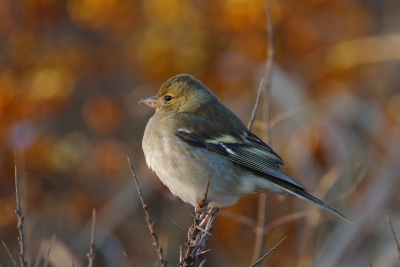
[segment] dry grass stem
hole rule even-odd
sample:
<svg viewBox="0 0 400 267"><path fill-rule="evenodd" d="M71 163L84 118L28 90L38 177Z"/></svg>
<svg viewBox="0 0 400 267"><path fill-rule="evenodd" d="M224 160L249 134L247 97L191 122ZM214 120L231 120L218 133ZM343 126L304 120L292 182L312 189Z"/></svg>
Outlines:
<svg viewBox="0 0 400 267"><path fill-rule="evenodd" d="M50 253L52 246L54 243L56 236L57 235L53 234L50 240L47 250L44 260L44 262L43 266L46 267L48 266L48 262Z"/></svg>
<svg viewBox="0 0 400 267"><path fill-rule="evenodd" d="M136 266L124 251L122 251L127 260L128 260L133 267L137 267Z"/></svg>
<svg viewBox="0 0 400 267"><path fill-rule="evenodd" d="M258 260L252 265L249 267L255 267L259 264L266 258L274 251L276 250L276 249L286 237L286 236L280 240L274 247L265 254Z"/></svg>
<svg viewBox="0 0 400 267"><path fill-rule="evenodd" d="M131 169L132 175L134 179L138 193L139 196L142 204L143 209L145 213L145 217L151 236L153 240L153 246L156 250L159 258L159 262L161 263L161 266L165 267L167 266L167 262L164 257L162 248L159 244L158 239L158 237L154 230L154 227L155 223L151 221L149 211L148 213L149 208L146 204L144 200L138 180L135 174L134 169L130 161L129 157L127 157L127 159Z"/></svg>
<svg viewBox="0 0 400 267"><path fill-rule="evenodd" d="M267 120L269 125L271 114L271 103L272 73L273 68L274 46L274 42L273 21L271 9L269 3L267 3L266 8L266 12L268 16L267 28L267 32L269 39L269 47L268 45L265 73L260 86L258 98L261 95L261 91L266 90L268 99L267 105L264 105L263 115L268 114ZM258 208L257 225L255 233L256 235L253 254L253 262L260 258L264 244L265 237L262 230L265 227L266 221L267 194L259 194ZM271 139L270 128L268 125L267 129L268 139L268 144L271 145ZM253 114L257 111L259 103L259 99L257 98L256 105L253 110ZM248 127L251 127L253 122L251 122ZM263 88L265 83L265 89Z"/></svg>
<svg viewBox="0 0 400 267"><path fill-rule="evenodd" d="M256 100L252 113L251 118L248 125L248 129L251 133L253 125L255 121L257 112L258 110L259 104L261 97L264 81L264 77L263 77L260 84L258 91L257 97Z"/></svg>
<svg viewBox="0 0 400 267"><path fill-rule="evenodd" d="M179 266L188 267L195 267L204 265L204 260L202 258L205 253L209 251L205 249L208 238L212 229L212 225L216 215L219 210L218 208L208 207L207 195L208 191L210 182L210 176L207 182L206 188L204 192L203 197L195 208L196 214L194 221L191 227L189 228L185 251L180 256L180 261Z"/></svg>
<svg viewBox="0 0 400 267"><path fill-rule="evenodd" d="M371 263L366 255L364 255L365 258L369 266L369 267L373 267L372 263Z"/></svg>
<svg viewBox="0 0 400 267"><path fill-rule="evenodd" d="M2 243L4 247L12 262L14 266L15 267L17 267L17 263L15 259L8 248L5 242L2 240Z"/></svg>
<svg viewBox="0 0 400 267"><path fill-rule="evenodd" d="M15 190L17 208L15 211L18 220L17 229L19 230L19 234L18 241L20 246L20 250L18 253L20 260L20 265L21 267L25 267L27 266L27 262L25 260L25 237L23 224L24 220L24 216L22 214L22 208L20 202L20 196L18 184L18 179L17 166L15 161Z"/></svg>
<svg viewBox="0 0 400 267"><path fill-rule="evenodd" d="M264 131L269 129L270 130L274 129L277 125L285 120L297 115L305 109L305 107L299 107L279 114L277 115L273 118L271 120L268 124L260 120L257 120L257 118L254 122L254 126L259 128Z"/></svg>
<svg viewBox="0 0 400 267"><path fill-rule="evenodd" d="M393 239L395 243L397 248L398 255L399 261L400 259L400 245L396 235L394 231L393 226L386 210L386 208L384 211L386 220L390 228L391 234Z"/></svg>
<svg viewBox="0 0 400 267"><path fill-rule="evenodd" d="M255 232L257 225L256 221L252 218L232 212L227 210L222 210L220 214L222 216L226 218L228 218L238 222L244 225L246 225L253 229Z"/></svg>
<svg viewBox="0 0 400 267"><path fill-rule="evenodd" d="M40 262L43 256L44 250L44 243L42 239L42 243L41 241L39 249L36 259L36 260L33 266L34 267L39 267Z"/></svg>
<svg viewBox="0 0 400 267"><path fill-rule="evenodd" d="M87 254L88 262L89 260L88 267L93 267L95 255L95 232L96 214L95 209L93 209L92 214L92 224L91 235L91 239L89 249L89 253Z"/></svg>
<svg viewBox="0 0 400 267"><path fill-rule="evenodd" d="M183 232L175 222L171 220L171 221L180 234L183 239L184 241L185 239L185 237Z"/></svg>
<svg viewBox="0 0 400 267"><path fill-rule="evenodd" d="M355 183L347 190L340 195L334 199L328 202L328 204L333 205L334 205L342 201L348 197L356 191L359 185L364 178L365 177L366 171L364 168L360 168L359 172L360 171Z"/></svg>

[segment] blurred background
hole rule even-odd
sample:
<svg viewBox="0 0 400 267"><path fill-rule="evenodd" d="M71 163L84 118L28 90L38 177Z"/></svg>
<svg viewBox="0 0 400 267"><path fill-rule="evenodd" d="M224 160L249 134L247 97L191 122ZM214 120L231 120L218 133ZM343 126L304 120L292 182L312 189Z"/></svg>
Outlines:
<svg viewBox="0 0 400 267"><path fill-rule="evenodd" d="M95 266L131 266L122 253L123 249L137 266L159 266L126 158L130 157L156 225L156 230L170 266L177 265L183 237L171 222L172 219L185 234L192 221L193 208L172 195L145 164L141 144L144 128L154 110L137 104L141 99L155 94L165 80L179 73L191 73L205 84L247 124L265 68L266 52L270 44L266 30L267 14L264 0L179 1L175 0L0 0L0 237L11 250L18 247L15 210L14 159L17 163L25 226L27 258L30 267L36 262L41 265L53 237L48 266L71 266L71 258L77 267L87 265L86 255L89 251L91 217L93 207L97 213ZM374 266L398 266L397 252L382 210L387 209L395 230L400 234L400 2L393 0L302 0L270 0L275 38L275 49L271 105L273 126L270 145L287 163L286 172L326 201L337 199L333 205L355 223L350 224L297 198L269 195L267 213L268 230L264 252L273 247L283 236L287 238L262 266L367 266L366 254ZM257 216L258 195L243 197L236 205L220 212L216 219L205 266L251 266L254 246L254 221ZM265 98L252 131L266 140ZM0 262L5 266L13 266L4 248L0 246ZM298 219L280 223L275 220L305 211Z"/></svg>

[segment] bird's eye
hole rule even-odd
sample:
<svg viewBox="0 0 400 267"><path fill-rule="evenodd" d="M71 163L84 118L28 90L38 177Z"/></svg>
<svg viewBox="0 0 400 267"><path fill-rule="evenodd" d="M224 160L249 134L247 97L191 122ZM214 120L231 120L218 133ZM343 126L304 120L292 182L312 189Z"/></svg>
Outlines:
<svg viewBox="0 0 400 267"><path fill-rule="evenodd" d="M168 95L166 97L165 95L165 100L168 101L172 100L172 96Z"/></svg>

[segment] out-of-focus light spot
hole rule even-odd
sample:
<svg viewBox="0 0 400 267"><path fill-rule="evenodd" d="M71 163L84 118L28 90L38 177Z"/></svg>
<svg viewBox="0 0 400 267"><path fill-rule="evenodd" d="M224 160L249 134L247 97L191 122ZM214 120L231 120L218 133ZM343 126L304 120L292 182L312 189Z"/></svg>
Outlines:
<svg viewBox="0 0 400 267"><path fill-rule="evenodd" d="M228 50L221 54L217 59L216 66L218 75L224 81L230 83L235 83L240 81L246 77L249 73L251 69L251 65L247 56L243 53L239 51L235 50Z"/></svg>
<svg viewBox="0 0 400 267"><path fill-rule="evenodd" d="M389 111L391 115L393 115L400 123L400 93L397 93L389 99L388 104Z"/></svg>
<svg viewBox="0 0 400 267"><path fill-rule="evenodd" d="M72 132L65 136L58 142L56 144L53 149L53 154L51 160L54 166L57 170L64 171L68 171L69 169L80 168L84 168L84 163L86 158L88 158L89 150L89 141L82 133L78 132Z"/></svg>
<svg viewBox="0 0 400 267"><path fill-rule="evenodd" d="M30 97L40 100L48 100L56 98L62 98L70 95L73 87L73 79L65 71L54 69L41 69L35 73L31 82L31 86Z"/></svg>
<svg viewBox="0 0 400 267"><path fill-rule="evenodd" d="M14 211L14 209L9 202L4 200L0 199L0 214L2 214L2 216L0 216L0 227L4 227L11 224L14 220L13 209Z"/></svg>
<svg viewBox="0 0 400 267"><path fill-rule="evenodd" d="M93 96L86 101L83 108L83 117L86 123L92 128L97 131L101 133L107 134L112 133L119 129L122 122L122 113L119 106L114 102L104 96Z"/></svg>
<svg viewBox="0 0 400 267"><path fill-rule="evenodd" d="M12 142L13 147L23 150L28 148L32 146L32 145L36 139L36 131L33 125L28 122L24 121L19 121L12 126L10 130L10 138Z"/></svg>
<svg viewBox="0 0 400 267"><path fill-rule="evenodd" d="M94 158L96 166L100 173L104 175L103 178L110 179L115 179L116 175L117 174L126 169L124 169L126 162L126 155L127 153L124 145L121 143L114 140L107 140L100 143L94 150Z"/></svg>

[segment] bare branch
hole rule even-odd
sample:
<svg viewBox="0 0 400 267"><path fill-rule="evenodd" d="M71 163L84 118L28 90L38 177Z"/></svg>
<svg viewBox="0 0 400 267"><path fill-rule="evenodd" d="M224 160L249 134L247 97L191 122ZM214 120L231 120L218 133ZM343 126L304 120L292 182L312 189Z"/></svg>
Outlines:
<svg viewBox="0 0 400 267"><path fill-rule="evenodd" d="M175 222L171 220L171 221L176 228L179 232L181 235L183 239L184 241L185 239L185 237L182 231L179 227Z"/></svg>
<svg viewBox="0 0 400 267"><path fill-rule="evenodd" d="M21 267L25 267L27 266L27 262L25 260L25 237L23 224L24 220L24 216L22 214L22 208L20 202L20 196L18 184L18 179L17 166L15 161L15 190L17 208L15 211L18 220L17 229L19 230L19 234L18 241L20 246L20 250L18 253L20 260L20 265Z"/></svg>
<svg viewBox="0 0 400 267"><path fill-rule="evenodd" d="M255 220L254 219L247 216L242 215L226 210L222 210L220 214L222 216L226 218L228 218L248 226L254 230L255 231L257 224Z"/></svg>
<svg viewBox="0 0 400 267"><path fill-rule="evenodd" d="M186 248L183 254L183 258L180 254L180 261L179 266L188 267L202 266L205 262L200 258L210 250L205 250L206 244L211 231L213 221L219 209L212 207L211 208L207 205L209 204L206 198L208 191L210 182L210 178L209 176L207 183L202 199L200 200L195 208L196 214L194 221L191 227L189 228L187 240L185 244Z"/></svg>
<svg viewBox="0 0 400 267"><path fill-rule="evenodd" d="M368 255L364 255L364 256L370 267L373 267L372 263L370 262L367 256Z"/></svg>
<svg viewBox="0 0 400 267"><path fill-rule="evenodd" d="M145 218L153 240L153 245L155 248L159 257L159 260L161 264L161 266L165 267L167 266L167 262L164 257L163 253L162 248L159 244L158 240L158 236L156 234L154 230L154 227L155 223L151 221L149 211L148 213L149 208L146 204L144 200L138 180L135 174L134 169L130 161L129 157L127 157L127 159L131 169L132 175L134 179L138 192L139 196L141 200L143 209L145 213Z"/></svg>
<svg viewBox="0 0 400 267"><path fill-rule="evenodd" d="M251 131L252 131L253 124L256 118L257 111L258 111L259 104L261 97L263 87L264 89L263 83L264 85L264 77L263 77L260 84L256 100L252 113L251 118L248 125L248 130Z"/></svg>
<svg viewBox="0 0 400 267"><path fill-rule="evenodd" d="M256 262L252 265L249 267L255 267L259 264L274 251L276 250L276 249L286 237L286 236L280 240L272 249L265 254Z"/></svg>
<svg viewBox="0 0 400 267"><path fill-rule="evenodd" d="M259 103L259 98L264 88L263 82L265 81L265 84L267 93L268 101L267 105L264 105L264 110L263 114L268 113L267 121L268 123L268 127L267 131L268 137L268 142L271 146L271 139L270 128L269 124L271 115L271 103L272 73L273 68L274 46L274 42L273 21L271 9L269 3L266 4L266 9L268 16L267 31L269 39L269 47L268 45L265 73L260 86L259 92L256 103L256 107L254 108L253 113L256 113ZM253 256L253 262L260 258L264 244L265 235L264 235L262 230L265 226L266 220L267 194L259 194L258 208L257 225L255 233L256 235ZM248 127L252 127L252 120Z"/></svg>
<svg viewBox="0 0 400 267"><path fill-rule="evenodd" d="M2 243L6 251L10 258L13 263L14 267L17 267L17 263L15 259L8 248L5 242L2 240Z"/></svg>
<svg viewBox="0 0 400 267"><path fill-rule="evenodd" d="M136 266L127 255L124 251L122 251L127 260L128 260L133 267L137 267Z"/></svg>
<svg viewBox="0 0 400 267"><path fill-rule="evenodd" d="M88 267L93 267L94 260L96 252L95 251L95 232L96 214L95 209L93 209L92 214L92 223L91 236L91 240L90 242L89 253L87 254L88 262L89 260Z"/></svg>
<svg viewBox="0 0 400 267"><path fill-rule="evenodd" d="M366 171L364 168L360 168L360 172L357 178L355 183L350 188L334 199L328 202L328 204L333 205L334 205L342 201L356 191L359 185L364 178L366 173Z"/></svg>
<svg viewBox="0 0 400 267"><path fill-rule="evenodd" d="M390 229L392 236L393 239L397 247L399 261L400 259L400 245L393 228L393 226L386 210L386 208L384 211L386 220L390 228Z"/></svg>

